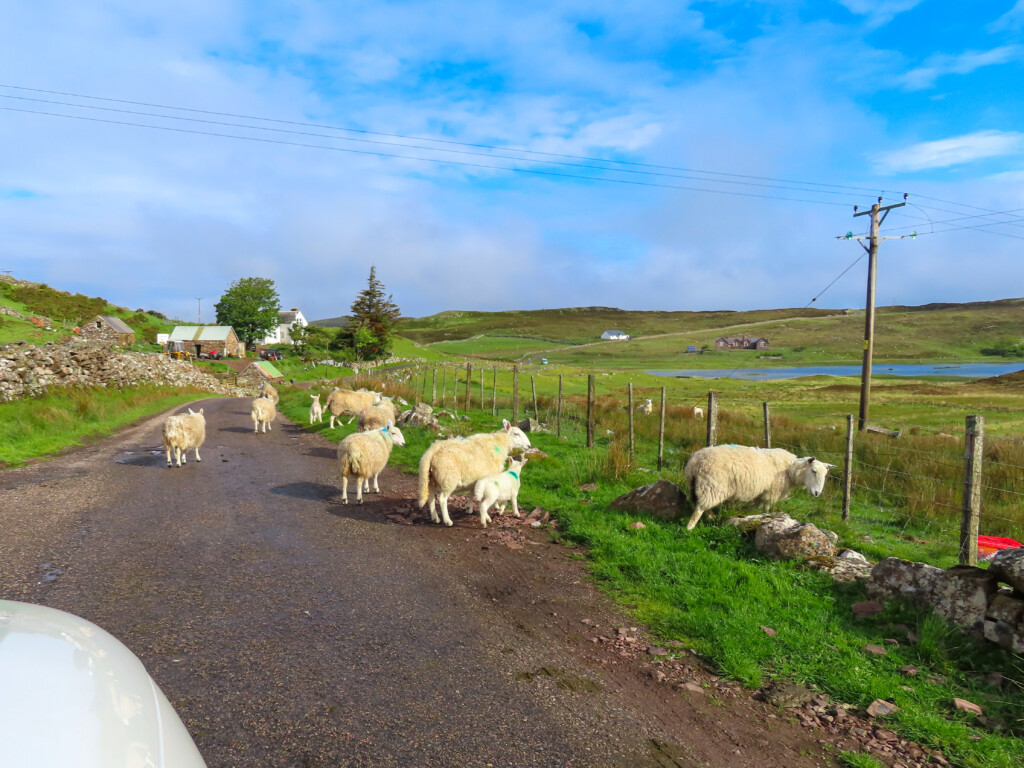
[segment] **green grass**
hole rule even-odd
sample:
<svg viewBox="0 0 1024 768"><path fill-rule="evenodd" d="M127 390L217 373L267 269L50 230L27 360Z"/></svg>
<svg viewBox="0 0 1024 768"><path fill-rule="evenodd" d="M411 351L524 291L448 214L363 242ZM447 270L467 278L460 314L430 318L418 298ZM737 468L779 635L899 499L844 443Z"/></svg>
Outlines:
<svg viewBox="0 0 1024 768"><path fill-rule="evenodd" d="M520 507L538 506L552 511L559 523L558 537L569 547L581 547L596 581L664 641L677 640L714 664L722 674L752 688L774 679L796 680L861 710L878 697L894 702L902 711L882 722L902 735L941 750L957 764L974 768L1017 765L1024 761L1024 742L1001 729L1024 729L1024 665L1019 656L971 640L930 615L891 602L882 614L862 621L854 620L850 605L865 598L862 585L835 585L830 577L794 563L769 561L735 530L709 522L688 533L682 524L608 511L608 503L618 495L653 480L656 473L640 471L639 466L651 467L656 451L647 433L639 445L637 463L630 463L620 438L600 432L594 452L582 448L579 422L567 423L568 444L549 434L533 433L532 442L550 455L547 460L531 462L524 471ZM930 547L948 557L949 550L913 536L913 526L895 527L890 537L877 537L871 552L860 539L860 519L843 526L833 525L845 543L875 559L892 554L918 555ZM420 456L434 438L433 433L412 428L404 430L408 445L394 450L391 463L414 473ZM833 520L834 501L797 496L783 507L799 519ZM307 420L308 393L283 387L281 409L301 424ZM445 422L447 432L457 434L494 429L498 422L488 414L470 410L471 422ZM952 709L952 697L966 698L984 707L989 727ZM868 643L882 645L888 637L902 640L880 659L863 653ZM1011 683L999 690L983 681L985 672L1001 671ZM311 428L337 441L353 429L317 425ZM699 439L701 424L684 423L691 434L675 437L674 444ZM681 463L678 451L663 476L679 481ZM898 670L909 663L921 669L917 678L905 678ZM910 628L920 641L908 644L902 625ZM590 481L598 484L598 490L584 493L579 488ZM637 519L645 523L643 531L628 528ZM610 411L604 423L612 424L619 414ZM760 626L775 628L777 636L769 637ZM403 395L411 401L415 392L407 387ZM871 506L858 510L867 516Z"/></svg>
<svg viewBox="0 0 1024 768"><path fill-rule="evenodd" d="M845 768L885 768L884 764L869 755L862 753L857 753L846 751L842 751L839 756L841 765Z"/></svg>
<svg viewBox="0 0 1024 768"><path fill-rule="evenodd" d="M87 439L103 436L143 418L193 400L211 396L209 392L166 387L139 386L120 390L105 388L65 389L37 398L28 398L0 404L0 466L18 466L29 460L49 455L70 447L80 445Z"/></svg>

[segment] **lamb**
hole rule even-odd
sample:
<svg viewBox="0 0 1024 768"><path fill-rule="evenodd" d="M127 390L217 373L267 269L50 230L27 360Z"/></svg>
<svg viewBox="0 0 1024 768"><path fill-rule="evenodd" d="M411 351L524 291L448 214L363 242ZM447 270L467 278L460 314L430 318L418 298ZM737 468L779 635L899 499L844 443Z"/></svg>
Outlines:
<svg viewBox="0 0 1024 768"><path fill-rule="evenodd" d="M279 395L272 385L266 381L262 381L260 387L258 396L268 399L276 406L279 401Z"/></svg>
<svg viewBox="0 0 1024 768"><path fill-rule="evenodd" d="M320 392L315 395L311 395L312 401L310 408L310 424L318 423L322 423L323 417L323 410L319 399L320 397Z"/></svg>
<svg viewBox="0 0 1024 768"><path fill-rule="evenodd" d="M172 468L172 458L171 454L173 449L178 468L187 462L187 453L188 449L194 449L196 462L201 462L199 448L205 440L205 421L204 412L202 407L198 413L189 408L188 413L172 415L166 419L163 428L163 446L166 450L167 466Z"/></svg>
<svg viewBox="0 0 1024 768"><path fill-rule="evenodd" d="M653 403L651 399L646 399L645 403L639 406L635 409L646 415L650 415L653 411Z"/></svg>
<svg viewBox="0 0 1024 768"><path fill-rule="evenodd" d="M259 427L262 423L264 433L272 429L271 423L276 417L276 408L274 403L269 399L263 396L253 399L251 411L251 416L254 423L254 432L259 432Z"/></svg>
<svg viewBox="0 0 1024 768"><path fill-rule="evenodd" d="M479 513L482 526L486 528L491 519L488 512L492 505L497 509L499 514L503 515L507 503L511 502L514 516L519 519L520 515L518 508L517 498L521 483L520 477L523 467L529 460L525 457L510 457L508 469L504 472L488 475L476 481L473 491L473 499L479 503Z"/></svg>
<svg viewBox="0 0 1024 768"><path fill-rule="evenodd" d="M835 466L810 457L799 458L784 449L767 449L730 445L721 445L701 449L695 452L686 464L685 473L694 509L686 530L692 530L705 512L725 502L757 502L767 512L772 505L789 497L794 489L802 484L815 498L821 494L829 469Z"/></svg>
<svg viewBox="0 0 1024 768"><path fill-rule="evenodd" d="M373 430L397 421L397 410L391 400L384 398L378 404L365 408L359 412L357 419L357 431L361 432Z"/></svg>
<svg viewBox="0 0 1024 768"><path fill-rule="evenodd" d="M382 397L379 393L371 392L358 392L335 388L328 396L324 406L330 413L330 428L334 429L334 420L344 415L355 416L364 409L380 402Z"/></svg>
<svg viewBox="0 0 1024 768"><path fill-rule="evenodd" d="M347 488L349 476L357 479L357 503L362 504L363 485L369 492L369 478L373 478L375 493L379 493L378 477L386 465L394 445L405 446L405 440L399 428L386 424L383 428L367 432L356 432L346 437L340 442L337 452L340 473L342 478L343 503L348 505Z"/></svg>
<svg viewBox="0 0 1024 768"><path fill-rule="evenodd" d="M704 418L704 413L703 409L699 406L695 406L693 409L693 418Z"/></svg>
<svg viewBox="0 0 1024 768"><path fill-rule="evenodd" d="M466 438L453 438L434 442L424 453L419 464L419 506L424 507L428 502L433 523L441 523L435 508L435 500L439 501L444 524L449 527L453 525L447 506L448 499L454 492L472 488L475 482L484 476L501 472L509 455L513 450L523 452L531 447L529 439L521 429L503 419L503 428L493 433L476 434Z"/></svg>

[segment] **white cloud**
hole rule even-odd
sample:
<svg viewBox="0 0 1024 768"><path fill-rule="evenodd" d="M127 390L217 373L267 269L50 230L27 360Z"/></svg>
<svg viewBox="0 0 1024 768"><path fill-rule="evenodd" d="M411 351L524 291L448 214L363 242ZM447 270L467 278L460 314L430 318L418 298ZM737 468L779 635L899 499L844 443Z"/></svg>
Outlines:
<svg viewBox="0 0 1024 768"><path fill-rule="evenodd" d="M934 86L939 77L949 74L967 75L980 68L1020 60L1024 51L1024 46L1012 45L1000 47L986 51L970 51L955 56L940 54L929 57L922 66L910 70L899 79L904 89L912 91L926 89Z"/></svg>
<svg viewBox="0 0 1024 768"><path fill-rule="evenodd" d="M1017 0L1016 4L1002 16L987 27L990 32L1011 31L1016 31L1024 28L1024 0Z"/></svg>
<svg viewBox="0 0 1024 768"><path fill-rule="evenodd" d="M924 0L839 0L840 4L855 14L868 17L868 25L873 28L883 26L899 14L912 9Z"/></svg>
<svg viewBox="0 0 1024 768"><path fill-rule="evenodd" d="M871 159L877 172L884 174L919 171L960 165L988 158L1020 154L1024 148L1024 133L988 130L935 141L922 142L902 149L874 154Z"/></svg>

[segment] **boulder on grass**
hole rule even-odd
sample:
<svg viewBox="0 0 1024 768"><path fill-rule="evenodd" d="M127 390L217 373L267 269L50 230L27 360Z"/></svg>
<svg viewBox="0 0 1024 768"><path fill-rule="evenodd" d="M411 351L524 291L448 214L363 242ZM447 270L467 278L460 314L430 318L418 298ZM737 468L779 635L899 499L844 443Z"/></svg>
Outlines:
<svg viewBox="0 0 1024 768"><path fill-rule="evenodd" d="M685 497L679 488L674 483L661 479L655 483L635 489L613 500L609 506L612 509L635 513L646 513L663 520L673 521L679 519L684 513Z"/></svg>

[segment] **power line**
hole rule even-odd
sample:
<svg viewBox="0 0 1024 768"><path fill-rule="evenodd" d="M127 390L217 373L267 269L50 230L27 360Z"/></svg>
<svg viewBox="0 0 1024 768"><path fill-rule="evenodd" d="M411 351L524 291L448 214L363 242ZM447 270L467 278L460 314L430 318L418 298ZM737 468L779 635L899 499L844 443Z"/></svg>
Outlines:
<svg viewBox="0 0 1024 768"><path fill-rule="evenodd" d="M94 100L225 117L311 128L323 129L377 136L493 150L517 152L532 155L630 166L728 177L786 184L795 184L847 190L854 192L876 192L876 189L806 181L801 181L681 167L540 151L513 147L500 147L486 144L357 129L309 122L294 121L160 104L42 89L0 83L0 88ZM75 105L84 107L88 105Z"/></svg>
<svg viewBox="0 0 1024 768"><path fill-rule="evenodd" d="M491 170L503 171L598 182L699 192L833 206L845 206L845 203L710 188L668 184L565 173L528 168L493 165L448 159L444 159L356 149L241 135L115 120L84 116L0 106L0 110L64 118L92 122L230 139L338 152L385 158L402 159Z"/></svg>

